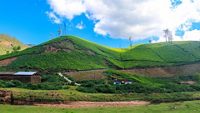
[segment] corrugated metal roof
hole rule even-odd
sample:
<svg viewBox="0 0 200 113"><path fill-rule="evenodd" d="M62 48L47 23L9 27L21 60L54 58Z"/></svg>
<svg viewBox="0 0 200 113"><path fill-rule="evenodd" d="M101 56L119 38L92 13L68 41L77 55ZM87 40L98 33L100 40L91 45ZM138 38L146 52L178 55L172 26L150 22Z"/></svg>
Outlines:
<svg viewBox="0 0 200 113"><path fill-rule="evenodd" d="M10 75L14 74L14 72L0 72L0 75Z"/></svg>
<svg viewBox="0 0 200 113"><path fill-rule="evenodd" d="M29 76L36 74L38 72L18 72L13 75L31 75Z"/></svg>

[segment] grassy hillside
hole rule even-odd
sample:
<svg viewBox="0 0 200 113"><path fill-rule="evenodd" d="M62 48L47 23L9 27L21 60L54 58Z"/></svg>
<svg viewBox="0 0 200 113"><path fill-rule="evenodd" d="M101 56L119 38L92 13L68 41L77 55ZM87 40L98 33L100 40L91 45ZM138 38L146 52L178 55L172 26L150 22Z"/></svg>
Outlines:
<svg viewBox="0 0 200 113"><path fill-rule="evenodd" d="M128 49L120 49L105 47L82 39L77 37L71 36L63 36L33 47L20 52L13 53L8 55L0 56L0 60L8 59L9 58L16 57L18 58L7 66L7 67L15 69L30 69L62 71L63 70L90 70L95 69L114 68L118 69L127 68L143 67L162 66L167 66L183 64L191 63L196 62L200 60L200 42L180 42L166 43L146 44L142 44Z"/></svg>
<svg viewBox="0 0 200 113"><path fill-rule="evenodd" d="M17 39L10 37L9 36L0 34L0 55L7 54L5 53L12 52L13 51L13 47L21 46L20 47L22 51L24 49L28 47L17 40Z"/></svg>
<svg viewBox="0 0 200 113"><path fill-rule="evenodd" d="M69 37L61 37L39 45L31 48L29 48L23 51L6 55L0 57L1 60L13 57L18 57L16 61L13 62L8 66L11 67L19 68L23 67L25 68L29 67L34 69L38 69L45 70L45 69L52 70L80 70L99 69L111 67L109 66L113 64L110 64L109 59L113 59L118 58L118 53L114 51L109 48L98 45L79 38L71 36L67 36Z"/></svg>

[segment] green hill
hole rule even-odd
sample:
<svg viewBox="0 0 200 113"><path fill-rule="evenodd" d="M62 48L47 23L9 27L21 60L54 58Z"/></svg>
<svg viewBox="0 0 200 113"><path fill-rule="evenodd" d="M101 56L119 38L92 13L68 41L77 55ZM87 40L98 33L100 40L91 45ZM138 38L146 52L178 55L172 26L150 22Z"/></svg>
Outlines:
<svg viewBox="0 0 200 113"><path fill-rule="evenodd" d="M164 66L178 65L192 63L196 62L200 60L200 42L180 42L166 43L144 44L138 45L134 47L125 49L118 49L106 47L87 41L77 37L71 36L63 36L58 38L57 38L47 42L22 51L13 53L6 55L0 56L0 60L3 60L15 57L17 59L13 61L6 66L13 69L25 69L48 70L56 71L71 70L86 70L112 68L118 69L127 68L143 67Z"/></svg>
<svg viewBox="0 0 200 113"><path fill-rule="evenodd" d="M28 46L25 45L20 42L16 39L6 35L0 34L0 55L6 54L9 53L13 51L13 48L18 47L20 47L21 51L22 50L28 47Z"/></svg>

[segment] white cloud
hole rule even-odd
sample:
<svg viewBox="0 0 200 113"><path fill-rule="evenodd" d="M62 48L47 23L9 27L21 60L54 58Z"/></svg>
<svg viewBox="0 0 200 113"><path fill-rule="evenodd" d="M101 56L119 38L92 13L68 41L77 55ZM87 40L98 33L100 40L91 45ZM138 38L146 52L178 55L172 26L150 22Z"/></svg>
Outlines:
<svg viewBox="0 0 200 113"><path fill-rule="evenodd" d="M193 30L191 31L185 31L185 33L183 37L175 36L173 38L174 41L200 41L200 30ZM159 39L160 40L153 41L153 43L164 42L166 41L166 37L165 39L162 35Z"/></svg>
<svg viewBox="0 0 200 113"><path fill-rule="evenodd" d="M82 21L76 25L76 28L80 30L84 29L84 25Z"/></svg>
<svg viewBox="0 0 200 113"><path fill-rule="evenodd" d="M185 32L185 34L182 39L185 41L191 40L192 41L199 41L200 39L200 31L198 30L192 30L194 31L189 31Z"/></svg>
<svg viewBox="0 0 200 113"><path fill-rule="evenodd" d="M49 17L51 21L57 24L60 24L61 22L60 18L59 18L52 12L46 12L46 13Z"/></svg>
<svg viewBox="0 0 200 113"><path fill-rule="evenodd" d="M191 28L191 23L195 21L196 22L200 21L200 0L182 0L182 4L181 4L175 8L172 7L170 0L114 0L116 1L110 0L60 0L58 3L58 0L48 0L53 12L57 14L70 20L76 16L80 15L84 13L88 18L94 20L95 24L94 31L99 34L104 35L110 35L111 37L122 38L127 38L131 36L136 39L144 39L150 36L157 36L161 37L160 40L163 40L162 35L162 30L168 28L174 32L178 28L182 25L182 30L186 31L185 36L188 31L187 31L190 26ZM192 36L194 32L189 32L191 34L187 34ZM182 39L179 37L175 37L175 39Z"/></svg>
<svg viewBox="0 0 200 113"><path fill-rule="evenodd" d="M72 18L73 20L74 16L80 15L81 14L85 12L86 10L85 6L83 4L83 0L58 0L60 1L56 0L48 0L48 2L53 11L54 12L59 15L67 18L71 20Z"/></svg>

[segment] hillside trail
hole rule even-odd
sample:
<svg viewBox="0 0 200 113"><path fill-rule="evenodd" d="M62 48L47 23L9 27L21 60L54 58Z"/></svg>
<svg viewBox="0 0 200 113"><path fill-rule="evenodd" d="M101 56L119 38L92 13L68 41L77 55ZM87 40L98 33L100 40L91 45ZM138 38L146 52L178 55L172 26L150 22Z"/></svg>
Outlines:
<svg viewBox="0 0 200 113"><path fill-rule="evenodd" d="M35 106L50 107L68 108L84 108L99 107L120 107L135 106L140 106L149 105L150 103L151 102L143 101L124 101L108 102L93 102L81 101L78 101L74 102L70 102L66 104L34 104Z"/></svg>
<svg viewBox="0 0 200 113"><path fill-rule="evenodd" d="M70 85L72 82L74 81L72 81L68 78L63 75L62 73L58 73L58 75L68 82ZM77 86L79 86L81 85L77 83L73 83Z"/></svg>

